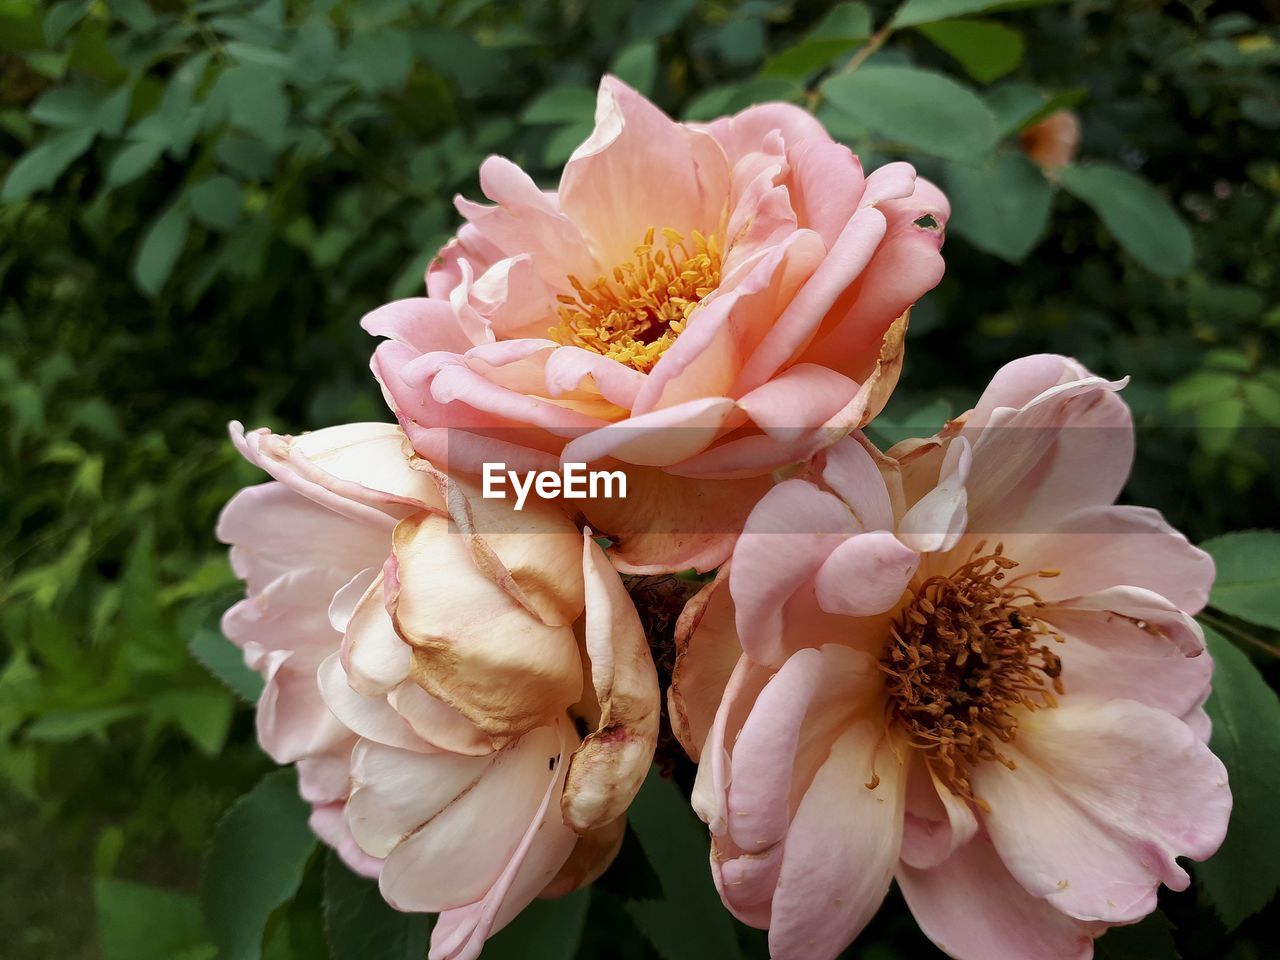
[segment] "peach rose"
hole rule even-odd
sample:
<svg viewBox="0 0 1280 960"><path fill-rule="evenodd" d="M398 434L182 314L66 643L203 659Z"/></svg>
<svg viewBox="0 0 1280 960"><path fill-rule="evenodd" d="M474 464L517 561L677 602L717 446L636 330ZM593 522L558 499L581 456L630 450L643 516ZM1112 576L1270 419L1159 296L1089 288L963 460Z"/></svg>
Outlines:
<svg viewBox="0 0 1280 960"><path fill-rule="evenodd" d="M1224 767L1207 747L1210 658L1193 614L1204 605L1213 577L1213 562L1149 509L1113 504L1128 475L1134 445L1129 413L1112 384L1062 357L1036 355L1001 369L975 408L932 439L904 442L884 456L858 435L825 450L810 477L785 480L756 505L725 573L688 606L677 636L684 645L671 690L671 713L684 745L701 759L693 803L713 833L712 870L724 902L743 922L767 929L775 960L827 960L840 954L872 917L894 878L925 934L956 960L1087 960L1106 926L1136 922L1154 909L1160 884L1182 891L1191 882L1178 857L1206 860L1223 841L1232 804Z"/></svg>
<svg viewBox="0 0 1280 960"><path fill-rule="evenodd" d="M615 539L618 569L650 573L721 564L752 503L767 489L769 471L806 458L876 415L896 381L908 309L943 275L939 250L949 207L943 195L905 163L892 163L865 177L858 159L804 110L768 103L708 124L679 124L614 77L600 84L595 130L566 163L557 191L544 192L510 160L491 156L480 168L481 187L493 206L457 200L466 223L427 272L427 297L392 302L364 317L364 328L389 340L377 347L372 368L417 452L457 476L500 461L517 470L554 469L567 462L622 464L631 480L626 501L592 501L582 510L592 525Z"/></svg>
<svg viewBox="0 0 1280 960"><path fill-rule="evenodd" d="M481 499L467 481L455 481L411 453L399 427L357 423L290 438L234 426L231 435L242 453L276 480L238 493L223 513L218 530L249 593L224 619L225 632L268 679L257 713L263 747L278 762L299 762L302 794L315 805L311 827L358 871L378 878L384 897L400 910L440 912L432 942L432 960L467 960L536 896L561 896L600 875L621 845L627 809L652 761L658 730L658 683L646 639L625 587L598 545L557 510L538 503L516 515L509 505Z"/></svg>

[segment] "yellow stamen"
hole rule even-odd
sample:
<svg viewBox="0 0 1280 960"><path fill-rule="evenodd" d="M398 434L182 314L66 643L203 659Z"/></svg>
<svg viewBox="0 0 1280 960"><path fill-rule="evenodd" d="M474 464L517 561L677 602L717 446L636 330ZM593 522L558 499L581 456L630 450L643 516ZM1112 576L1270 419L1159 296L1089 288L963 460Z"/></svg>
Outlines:
<svg viewBox="0 0 1280 960"><path fill-rule="evenodd" d="M692 251L680 233L666 228L660 231L666 247L655 248L655 229L649 228L632 261L614 268L611 279L601 275L589 287L573 275L567 278L576 295L558 294L558 323L549 330L551 338L560 344L576 346L609 357L642 372L649 372L684 329L695 309L720 284L722 257L717 239L692 232Z"/></svg>

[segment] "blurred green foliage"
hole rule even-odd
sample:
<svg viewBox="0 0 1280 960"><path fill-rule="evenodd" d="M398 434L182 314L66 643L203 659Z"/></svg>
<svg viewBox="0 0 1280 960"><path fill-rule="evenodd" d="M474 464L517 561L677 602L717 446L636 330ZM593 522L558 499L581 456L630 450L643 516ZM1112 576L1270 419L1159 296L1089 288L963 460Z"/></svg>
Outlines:
<svg viewBox="0 0 1280 960"><path fill-rule="evenodd" d="M222 430L232 417L289 431L386 415L365 366L371 345L355 321L378 302L419 291L424 267L453 229L452 195L477 196L476 171L485 154L506 154L547 184L590 127L596 80L611 70L678 116L701 120L769 98L807 104L871 166L905 157L946 188L953 202L945 282L914 311L904 380L878 431L926 433L969 404L997 366L1028 351L1065 351L1103 374L1134 377L1126 392L1142 431L1131 499L1159 507L1194 538L1279 523L1280 161L1280 35L1276 3L938 0L833 4L798 0L533 0L519 4L461 0L201 0L0 0L0 568L0 857L0 956L207 959L234 942L240 955L286 960L333 956L368 956L359 931L385 923L385 956L417 956L425 925L394 926L372 890L296 836L251 929L229 929L218 866L244 850L227 844L290 805L279 773L261 782L221 825L200 901L200 862L221 815L270 765L255 749L245 676L231 676L216 622L237 588L212 530L217 511L237 487L260 479L234 456ZM1234 577L1207 618L1245 653L1228 653L1215 705L1244 824L1196 889L1161 899L1166 914L1103 939L1099 957L1266 957L1263 907L1276 889L1275 823L1251 766L1275 760L1280 707L1249 659L1275 684L1276 589L1251 571L1276 563L1274 539L1219 545ZM706 890L667 876L661 784L651 786L620 867L592 894L537 908L505 943L542 943L540 956L683 958L681 929L716 937ZM1078 112L1084 133L1078 165L1047 175L1019 150L1020 132L1063 106ZM899 901L893 898L850 955L874 960L931 955ZM757 934L730 926L743 956L762 956Z"/></svg>

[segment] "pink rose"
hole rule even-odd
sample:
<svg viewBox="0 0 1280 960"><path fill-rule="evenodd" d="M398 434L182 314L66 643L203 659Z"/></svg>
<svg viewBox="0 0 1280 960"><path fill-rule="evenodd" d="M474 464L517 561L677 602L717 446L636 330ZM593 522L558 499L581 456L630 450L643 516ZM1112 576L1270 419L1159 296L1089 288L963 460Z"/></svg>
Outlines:
<svg viewBox="0 0 1280 960"><path fill-rule="evenodd" d="M538 503L517 514L507 504L480 499L466 481L453 481L412 453L395 425L355 424L289 438L261 430L245 434L237 423L231 433L241 451L276 481L240 492L224 511L218 534L232 545L233 566L247 582L248 598L227 613L225 630L269 680L257 713L261 741L277 762L299 762L302 793L314 803L313 829L359 871L377 877L386 900L400 909L439 912L430 957L466 960L536 896L565 894L600 874L621 845L627 808L650 766L659 726L657 678L641 625L621 580L589 533L580 533L560 511Z"/></svg>
<svg viewBox="0 0 1280 960"><path fill-rule="evenodd" d="M1193 614L1204 605L1213 576L1212 561L1149 509L1113 505L1129 472L1134 442L1129 413L1112 384L1062 357L1034 355L1003 367L973 410L930 440L904 442L884 456L856 435L824 451L809 478L787 480L771 490L752 513L727 570L690 604L682 620L670 707L677 733L701 762L693 802L713 835L712 869L724 902L744 922L769 929L771 955L779 960L835 958L868 922L895 877L922 930L942 949L960 960L1084 960L1107 925L1135 922L1154 909L1160 884L1182 891L1190 880L1175 858L1207 859L1224 838L1232 801L1224 767L1208 749L1209 720L1203 710L1213 666Z"/></svg>
<svg viewBox="0 0 1280 960"><path fill-rule="evenodd" d="M875 416L897 379L907 312L943 275L939 249L949 208L943 195L905 163L892 163L864 177L859 161L803 110L769 103L708 124L678 124L615 77L601 82L594 131L567 162L557 192L544 192L511 161L491 156L480 169L481 187L494 206L457 200L466 222L427 273L427 297L388 303L363 319L368 332L391 339L377 348L372 366L415 449L454 475L480 472L483 462L505 462L512 470L554 469L567 462L623 464L630 477L628 499L587 503L586 519L616 540L619 569L650 572L719 565L774 468L803 460Z"/></svg>

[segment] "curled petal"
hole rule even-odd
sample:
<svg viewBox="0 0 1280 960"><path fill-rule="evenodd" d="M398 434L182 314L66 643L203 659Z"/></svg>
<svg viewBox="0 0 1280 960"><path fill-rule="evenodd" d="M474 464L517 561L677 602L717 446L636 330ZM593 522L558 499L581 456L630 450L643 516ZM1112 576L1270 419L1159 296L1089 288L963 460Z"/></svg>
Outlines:
<svg viewBox="0 0 1280 960"><path fill-rule="evenodd" d="M476 566L464 538L450 532L448 519L423 513L403 520L394 533L393 547L398 564L400 587L391 605L396 631L414 648L411 676L429 693L448 704L495 740L514 737L550 722L581 697L582 675L576 640L570 627L549 625L533 615Z"/></svg>
<svg viewBox="0 0 1280 960"><path fill-rule="evenodd" d="M583 570L587 591L584 639L594 690L601 713L598 729L588 736L572 757L561 804L565 822L583 835L622 817L649 770L657 738L660 711L658 681L645 633L630 598L619 577L587 529L583 536Z"/></svg>

